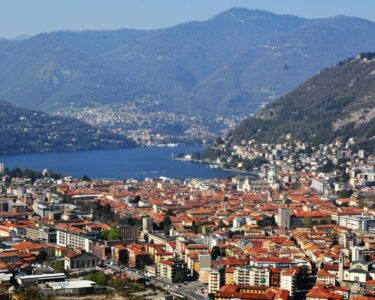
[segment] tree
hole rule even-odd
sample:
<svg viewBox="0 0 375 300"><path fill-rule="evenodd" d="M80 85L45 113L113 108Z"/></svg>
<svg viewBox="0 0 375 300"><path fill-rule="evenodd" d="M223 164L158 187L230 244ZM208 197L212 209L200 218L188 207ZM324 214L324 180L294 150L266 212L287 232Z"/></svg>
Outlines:
<svg viewBox="0 0 375 300"><path fill-rule="evenodd" d="M108 240L109 230L103 230L102 232L101 230L100 237L100 238L104 240Z"/></svg>
<svg viewBox="0 0 375 300"><path fill-rule="evenodd" d="M163 228L168 228L168 229L170 228L172 223L170 218L169 216L165 216L162 222Z"/></svg>
<svg viewBox="0 0 375 300"><path fill-rule="evenodd" d="M195 222L194 220L192 223L192 226L190 228L193 233L198 234L201 229L200 226L198 226Z"/></svg>
<svg viewBox="0 0 375 300"><path fill-rule="evenodd" d="M303 222L304 226L308 228L312 228L314 224L313 223L313 219L310 217L306 218L303 220Z"/></svg>
<svg viewBox="0 0 375 300"><path fill-rule="evenodd" d="M109 277L110 276L108 276L102 272L94 272L84 277L86 280L90 280L95 282L103 286L107 285L107 284Z"/></svg>
<svg viewBox="0 0 375 300"><path fill-rule="evenodd" d="M220 247L216 246L214 246L211 251L211 256L212 260L216 260L217 257L221 256L221 251Z"/></svg>
<svg viewBox="0 0 375 300"><path fill-rule="evenodd" d="M341 190L337 192L337 197L340 198L348 198L353 194L353 190L351 189L347 190Z"/></svg>
<svg viewBox="0 0 375 300"><path fill-rule="evenodd" d="M38 262L43 262L47 260L48 258L48 253L46 251L42 250L38 253L37 257L36 257Z"/></svg>
<svg viewBox="0 0 375 300"><path fill-rule="evenodd" d="M335 166L332 161L333 160L328 160L326 164L325 164L321 167L320 171L324 173L329 173L333 171L334 171L335 167Z"/></svg>
<svg viewBox="0 0 375 300"><path fill-rule="evenodd" d="M112 228L108 230L103 230L100 235L100 237L104 240L117 240L121 239L121 233L118 229L114 229Z"/></svg>
<svg viewBox="0 0 375 300"><path fill-rule="evenodd" d="M121 239L121 232L117 229L110 229L109 232L108 236L108 240L117 240Z"/></svg>
<svg viewBox="0 0 375 300"><path fill-rule="evenodd" d="M57 260L53 262L53 269L57 272L64 272L64 261L62 260Z"/></svg>
<svg viewBox="0 0 375 300"><path fill-rule="evenodd" d="M220 137L219 136L216 140L216 143L219 145L221 145L225 143L223 139Z"/></svg>
<svg viewBox="0 0 375 300"><path fill-rule="evenodd" d="M91 179L86 175L85 174L82 178L82 181L91 181Z"/></svg>
<svg viewBox="0 0 375 300"><path fill-rule="evenodd" d="M192 159L197 160L201 160L202 157L201 152L196 152L192 154Z"/></svg>

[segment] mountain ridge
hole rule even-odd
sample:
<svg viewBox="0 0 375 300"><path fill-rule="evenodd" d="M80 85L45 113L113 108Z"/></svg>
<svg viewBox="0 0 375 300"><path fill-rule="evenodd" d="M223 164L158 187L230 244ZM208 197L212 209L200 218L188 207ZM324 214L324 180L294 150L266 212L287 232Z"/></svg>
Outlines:
<svg viewBox="0 0 375 300"><path fill-rule="evenodd" d="M233 8L204 21L195 21L160 29L148 30L125 29L94 31L62 31L40 34L23 41L0 41L0 79L0 97L17 105L49 111L63 109L68 105L81 106L132 101L139 98L150 97L159 101L171 111L193 114L205 114L216 113L223 114L254 113L262 106L294 88L320 70L356 53L375 50L375 42L367 37L375 35L375 23L359 18L341 16L323 19L308 19L287 15L279 15L265 11L242 8ZM55 72L51 78L39 78L34 75L50 65L55 62ZM42 43L43 39L53 44L63 52L59 57L52 47L45 48ZM66 77L66 68L76 76L73 81ZM61 83L58 88L52 88L55 81ZM31 44L34 50L30 51Z"/></svg>

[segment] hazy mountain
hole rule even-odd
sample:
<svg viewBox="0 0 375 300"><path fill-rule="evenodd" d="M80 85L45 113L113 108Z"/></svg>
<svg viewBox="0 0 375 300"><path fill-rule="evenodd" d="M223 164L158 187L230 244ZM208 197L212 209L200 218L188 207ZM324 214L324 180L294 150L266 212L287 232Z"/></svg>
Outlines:
<svg viewBox="0 0 375 300"><path fill-rule="evenodd" d="M62 31L39 35L23 41L0 41L0 97L25 107L49 110L72 104L76 105L128 101L144 97L156 98L172 111L193 112L248 113L256 111L262 103L266 103L291 90L323 68L334 64L344 58L360 52L375 50L375 23L361 19L341 16L327 19L310 20L288 15L278 15L264 11L234 8L203 22L192 22L160 30L138 30L88 31L76 32Z"/></svg>
<svg viewBox="0 0 375 300"><path fill-rule="evenodd" d="M287 134L291 133L294 139L311 142L315 144L328 143L338 138L345 141L349 138L353 137L362 141L361 146L374 150L375 146L375 54L362 54L361 58L352 59L341 63L335 67L325 69L293 91L287 94L273 103L268 105L255 116L244 121L232 133L235 142L239 143L243 140L254 139L259 142L280 142L285 140Z"/></svg>
<svg viewBox="0 0 375 300"><path fill-rule="evenodd" d="M79 121L72 119L53 116L47 113L24 109L12 105L4 101L0 101L0 154L9 153L38 152L101 149L106 149L121 148L135 146L135 144L124 137L113 134L106 130L100 130Z"/></svg>

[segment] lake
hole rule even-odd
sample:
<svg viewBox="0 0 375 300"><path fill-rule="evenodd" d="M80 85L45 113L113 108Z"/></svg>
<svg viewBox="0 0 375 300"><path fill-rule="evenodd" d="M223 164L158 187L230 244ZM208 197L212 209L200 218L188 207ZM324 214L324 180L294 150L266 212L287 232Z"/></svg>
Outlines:
<svg viewBox="0 0 375 300"><path fill-rule="evenodd" d="M13 155L8 155L0 156L0 162L4 163L6 167L11 168L19 167L40 170L46 168L60 174L78 177L86 175L92 178L113 178L117 179L134 178L141 180L147 177L155 178L161 176L180 179L189 178L224 178L235 175L235 173L217 169L212 169L205 165L188 162L184 162L172 159L172 155L176 156L180 153L191 153L204 150L202 146L180 146L178 147L161 147L141 148L101 151L68 152Z"/></svg>

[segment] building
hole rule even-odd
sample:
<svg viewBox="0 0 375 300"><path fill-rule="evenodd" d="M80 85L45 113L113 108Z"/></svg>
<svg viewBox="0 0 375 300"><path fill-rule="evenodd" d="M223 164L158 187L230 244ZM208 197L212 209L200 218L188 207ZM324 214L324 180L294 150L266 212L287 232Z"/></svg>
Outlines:
<svg viewBox="0 0 375 300"><path fill-rule="evenodd" d="M367 249L366 247L360 246L353 246L351 250L351 261L357 261L365 259L370 255L375 255L375 249Z"/></svg>
<svg viewBox="0 0 375 300"><path fill-rule="evenodd" d="M224 284L225 279L225 275L224 268L222 267L216 267L210 270L208 281L208 293L211 294L215 294Z"/></svg>
<svg viewBox="0 0 375 300"><path fill-rule="evenodd" d="M151 264L150 254L147 252L143 245L137 244L132 244L127 247L128 251L128 265L131 267L136 268L143 269L146 265Z"/></svg>
<svg viewBox="0 0 375 300"><path fill-rule="evenodd" d="M339 215L338 218L338 225L345 228L353 230L362 230L364 231L375 230L375 217L372 216L370 217L359 215Z"/></svg>
<svg viewBox="0 0 375 300"><path fill-rule="evenodd" d="M121 224L118 228L121 234L122 240L129 241L137 241L139 237L140 229L138 226L122 225Z"/></svg>
<svg viewBox="0 0 375 300"><path fill-rule="evenodd" d="M72 254L67 254L64 259L64 269L69 272L88 272L93 271L97 269L97 266L100 260L94 255L89 253L83 252L81 253L76 254L70 253Z"/></svg>
<svg viewBox="0 0 375 300"><path fill-rule="evenodd" d="M184 282L186 278L187 272L187 267L186 263L180 260L174 259L170 260L166 260L160 261L157 265L157 271L158 279L159 279L166 282L173 283L177 283Z"/></svg>
<svg viewBox="0 0 375 300"><path fill-rule="evenodd" d="M341 247L345 248L349 248L357 245L356 235L352 232L347 230L343 230L338 233L338 242Z"/></svg>
<svg viewBox="0 0 375 300"><path fill-rule="evenodd" d="M290 210L287 206L286 208L279 208L278 211L278 215L277 222L279 227L284 230L289 230L290 228Z"/></svg>
<svg viewBox="0 0 375 300"><path fill-rule="evenodd" d="M336 282L336 275L328 272L329 271L323 270L319 270L317 273L317 282L322 284L326 286L332 285L334 286Z"/></svg>
<svg viewBox="0 0 375 300"><path fill-rule="evenodd" d="M57 235L56 231L54 227L42 226L44 227L26 227L26 238L30 239L34 241L38 241L46 243L56 243Z"/></svg>
<svg viewBox="0 0 375 300"><path fill-rule="evenodd" d="M121 245L115 245L111 247L111 254L112 260L118 263L126 263L127 261L127 250L126 246L119 244Z"/></svg>
<svg viewBox="0 0 375 300"><path fill-rule="evenodd" d="M211 266L211 255L207 254L199 254L199 261L201 270L203 268L207 269L208 267L210 270Z"/></svg>
<svg viewBox="0 0 375 300"><path fill-rule="evenodd" d="M285 269L293 267L295 267L298 263L288 258L281 258L269 256L270 257L263 257L265 258L260 257L256 258L255 259L250 261L250 265L252 266L261 267L272 268Z"/></svg>
<svg viewBox="0 0 375 300"><path fill-rule="evenodd" d="M298 276L298 269L294 268L288 268L290 269L283 270L280 275L280 288L288 291L289 292L289 296L293 298L295 292L297 288Z"/></svg>
<svg viewBox="0 0 375 300"><path fill-rule="evenodd" d="M280 288L272 287L269 288L265 287L241 286L242 285L229 284L224 286L217 291L212 299L218 300L235 299L241 299L264 300L271 300L275 299L282 300L287 300L289 297L289 291Z"/></svg>
<svg viewBox="0 0 375 300"><path fill-rule="evenodd" d="M144 217L142 220L142 230L148 232L152 232L153 230L153 218L149 217Z"/></svg>
<svg viewBox="0 0 375 300"><path fill-rule="evenodd" d="M100 286L95 282L87 280L68 280L70 281L58 282L49 282L45 285L48 287L47 291L52 290L52 294L58 296L84 295L97 294L101 294L105 292L107 288ZM42 293L47 290L42 289Z"/></svg>
<svg viewBox="0 0 375 300"><path fill-rule="evenodd" d="M198 264L199 266L199 267L195 269L194 266L195 266L194 262L192 268L189 265L189 269L193 269L193 274L194 272L195 271L199 272L199 281L203 283L208 284L209 278L209 274L211 270L211 255L209 254L198 254L197 266Z"/></svg>
<svg viewBox="0 0 375 300"><path fill-rule="evenodd" d="M243 266L241 267L237 267L234 271L233 277L234 279L234 284L240 285L261 286L270 286L270 281L271 275L270 268L257 267L247 266Z"/></svg>
<svg viewBox="0 0 375 300"><path fill-rule="evenodd" d="M54 282L64 281L68 277L63 273L50 273L48 274L27 275L17 277L17 281L20 286L28 287L29 286L37 285L42 283L46 283L51 281Z"/></svg>
<svg viewBox="0 0 375 300"><path fill-rule="evenodd" d="M58 246L69 247L78 250L84 250L87 252L92 252L93 247L93 243L92 239L84 235L69 232L60 230L57 230L57 234L56 243Z"/></svg>

